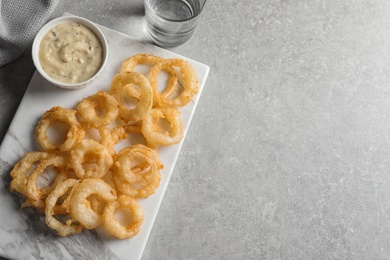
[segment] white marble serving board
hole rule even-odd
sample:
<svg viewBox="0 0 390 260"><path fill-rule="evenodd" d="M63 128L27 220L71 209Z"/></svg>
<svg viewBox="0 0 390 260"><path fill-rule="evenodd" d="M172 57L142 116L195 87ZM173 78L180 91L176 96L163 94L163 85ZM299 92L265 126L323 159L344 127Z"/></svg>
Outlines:
<svg viewBox="0 0 390 260"><path fill-rule="evenodd" d="M43 215L30 208L20 209L21 198L9 191L10 172L14 164L27 152L40 149L34 137L34 131L38 121L44 112L52 107L57 105L72 109L81 99L95 93L99 90L108 90L112 77L119 71L121 62L127 57L140 53L154 54L166 58L182 58L190 62L195 69L199 78L199 92L187 106L180 109L186 134L209 72L208 66L181 56L147 43L140 42L128 36L113 30L99 26L107 38L109 46L109 58L103 73L89 86L80 90L67 90L55 87L46 82L39 74L35 72L5 137L0 148L0 168L1 174L0 185L0 256L15 259L124 259L128 260L140 259L168 184L183 143L184 139L177 145L160 149L160 158L165 167L161 173L162 177L160 185L155 194L148 198L139 201L145 212L145 218L140 232L135 238L119 240L107 236L102 232L84 230L81 234L65 237L59 237L45 225Z"/></svg>

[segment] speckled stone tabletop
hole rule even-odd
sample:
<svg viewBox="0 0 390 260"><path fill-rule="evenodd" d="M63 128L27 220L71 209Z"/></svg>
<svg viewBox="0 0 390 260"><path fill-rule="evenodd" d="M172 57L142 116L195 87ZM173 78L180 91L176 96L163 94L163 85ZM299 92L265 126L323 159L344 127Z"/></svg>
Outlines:
<svg viewBox="0 0 390 260"><path fill-rule="evenodd" d="M207 5L195 34L189 42L171 50L181 55L194 59L210 66L210 73L162 204L144 252L142 260L161 259L390 259L390 21L390 1L384 0L307 1L271 0L216 1L210 0ZM144 27L143 1L102 1L61 1L53 14L53 18L67 12L83 17L141 40L148 40ZM0 141L4 136L35 69L28 49L18 60L0 69Z"/></svg>

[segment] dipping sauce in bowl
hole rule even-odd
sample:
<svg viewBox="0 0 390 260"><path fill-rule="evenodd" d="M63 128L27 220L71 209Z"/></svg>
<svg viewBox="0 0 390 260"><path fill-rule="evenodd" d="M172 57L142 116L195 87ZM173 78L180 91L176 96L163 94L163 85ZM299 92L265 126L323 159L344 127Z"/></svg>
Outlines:
<svg viewBox="0 0 390 260"><path fill-rule="evenodd" d="M77 17L65 16L53 20L44 26L39 32L35 38L32 51L33 59L36 68L45 79L57 86L70 89L76 89L84 87L90 83L98 75L105 65L107 58L107 43L103 34L98 27L91 22L83 18Z"/></svg>
<svg viewBox="0 0 390 260"><path fill-rule="evenodd" d="M100 69L103 58L103 51L100 41L93 31L84 25L76 22L66 22L56 26L46 33L40 44L39 53L39 59L43 70L52 78L65 83L77 83L82 82L92 77Z"/></svg>

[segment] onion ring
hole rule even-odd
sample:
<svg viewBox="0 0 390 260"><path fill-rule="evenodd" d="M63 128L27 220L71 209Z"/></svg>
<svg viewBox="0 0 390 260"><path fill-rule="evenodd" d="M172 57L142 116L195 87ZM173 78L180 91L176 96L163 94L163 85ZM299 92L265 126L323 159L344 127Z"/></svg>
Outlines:
<svg viewBox="0 0 390 260"><path fill-rule="evenodd" d="M76 110L80 115L83 120L88 126L98 128L96 127L105 126L109 124L117 118L118 114L118 105L119 107L118 101L114 97L103 91L98 91L97 93L86 98L85 98L77 105ZM102 117L97 114L97 109L102 110L104 114Z"/></svg>
<svg viewBox="0 0 390 260"><path fill-rule="evenodd" d="M55 155L45 152L29 152L24 155L15 165L10 174L13 179L10 184L10 190L11 192L15 190L19 193L26 196L27 185L28 179L28 174L32 169L35 163L39 163L40 161L55 157Z"/></svg>
<svg viewBox="0 0 390 260"><path fill-rule="evenodd" d="M117 190L124 194L134 198L146 198L155 193L156 189L159 185L161 177L160 172L162 165L159 160L157 152L141 144L137 144L123 149L115 156L115 162L113 168L113 180Z"/></svg>
<svg viewBox="0 0 390 260"><path fill-rule="evenodd" d="M65 164L65 159L61 156L54 156L49 159L43 160L39 163L31 174L28 178L26 192L27 197L30 201L32 205L39 205L39 202L46 198L46 197L57 185L59 183L67 179L68 177L67 172L63 170L58 170L55 178L52 184L45 188L41 190L37 187L37 182L36 184L37 179L45 170L49 166L53 166L57 168L63 167Z"/></svg>
<svg viewBox="0 0 390 260"><path fill-rule="evenodd" d="M145 54L138 54L128 58L124 61L123 60L120 72L132 72L137 65L140 64L150 64L155 65L158 63L163 61L164 59L158 56ZM167 98L171 95L172 95L176 88L177 82L177 75L175 70L171 67L166 67L162 69L165 70L169 75L167 85L164 89L160 94L163 98Z"/></svg>
<svg viewBox="0 0 390 260"><path fill-rule="evenodd" d="M120 239L129 238L133 237L139 233L142 224L144 219L144 214L142 209L135 199L127 196L123 195L116 200L109 202L105 208L103 212L103 224L105 229L111 234ZM121 208L124 208L130 210L132 219L132 223L128 226L124 226L114 217L115 213Z"/></svg>
<svg viewBox="0 0 390 260"><path fill-rule="evenodd" d="M173 106L180 107L184 106L190 102L195 94L198 92L198 78L194 69L187 61L179 59L167 59L160 62L151 68L149 73L148 78L153 90L153 100L154 106L162 106L166 107ZM184 85L184 89L182 93L177 98L171 99L167 99L167 97L160 95L158 91L158 75L160 71L167 67L178 67L183 75Z"/></svg>
<svg viewBox="0 0 390 260"><path fill-rule="evenodd" d="M114 189L108 184L104 181L100 179L84 179L83 181L75 186L72 193L69 204L69 209L71 213L75 220L79 221L85 228L89 229L93 229L102 224L102 216L96 212L92 210L88 197L94 194L98 195L101 200L108 202L115 200L117 198L115 189Z"/></svg>
<svg viewBox="0 0 390 260"><path fill-rule="evenodd" d="M151 145L158 146L163 145L167 146L179 143L183 137L184 133L183 125L180 116L179 110L173 107L160 107L152 109L150 113L143 120L141 129L142 133L146 139ZM165 119L169 122L171 129L171 134L167 131L162 131L161 127L158 126L158 119Z"/></svg>
<svg viewBox="0 0 390 260"><path fill-rule="evenodd" d="M101 178L106 174L113 164L113 160L111 155L107 148L95 141L91 139L86 139L79 143L76 147L70 151L70 163L77 177L81 179L92 178ZM87 163L92 164L87 167L83 164Z"/></svg>
<svg viewBox="0 0 390 260"><path fill-rule="evenodd" d="M46 199L45 217L45 221L48 226L57 231L58 236L65 236L73 234L80 233L83 229L82 225L75 224L71 224L72 220L66 222L66 224L62 224L61 222L54 218L54 214L58 214L55 209L57 205L56 205L59 198L65 194L71 188L78 184L81 180L71 179L67 179L56 186L56 187L49 195Z"/></svg>
<svg viewBox="0 0 390 260"><path fill-rule="evenodd" d="M139 73L135 72L123 72L114 76L109 91L110 94L116 98L119 102L119 117L127 123L130 122L137 122L143 119L145 115L149 112L152 106L152 90L149 82L145 76ZM126 93L126 90L129 86L134 87L133 84L137 85L141 91L140 99L135 108L131 108L127 107L124 103L124 97Z"/></svg>
<svg viewBox="0 0 390 260"><path fill-rule="evenodd" d="M164 60L164 59L158 56L146 54L139 54L132 56L124 60L122 63L120 72L132 72L137 65L140 64L150 64L154 65Z"/></svg>
<svg viewBox="0 0 390 260"><path fill-rule="evenodd" d="M38 142L43 148L46 151L60 150L61 151L68 151L75 145L81 141L84 136L85 132L82 128L76 117L76 111L57 106L45 112L43 116L39 122L35 132L35 135ZM51 143L50 142L48 137L46 134L47 130L54 121L59 121L69 125L69 128L66 134L65 139L63 143L57 146Z"/></svg>

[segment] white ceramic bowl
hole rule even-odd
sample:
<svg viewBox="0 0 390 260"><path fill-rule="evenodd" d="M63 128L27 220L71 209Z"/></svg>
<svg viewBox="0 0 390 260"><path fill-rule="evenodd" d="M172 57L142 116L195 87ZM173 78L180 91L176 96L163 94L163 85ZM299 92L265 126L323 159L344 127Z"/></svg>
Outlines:
<svg viewBox="0 0 390 260"><path fill-rule="evenodd" d="M107 61L108 55L108 45L106 39L104 35L101 31L95 24L88 20L83 18L77 17L67 16L63 16L52 20L42 27L36 36L33 42L32 49L32 58L35 66L39 73L49 82L56 86L68 89L79 89L85 87L91 83L95 79L96 79L101 72L104 68ZM93 31L100 40L103 50L103 60L100 68L94 76L85 81L78 83L64 83L56 80L47 75L42 68L39 59L39 48L41 41L48 31L54 27L65 22L77 22L84 25Z"/></svg>

